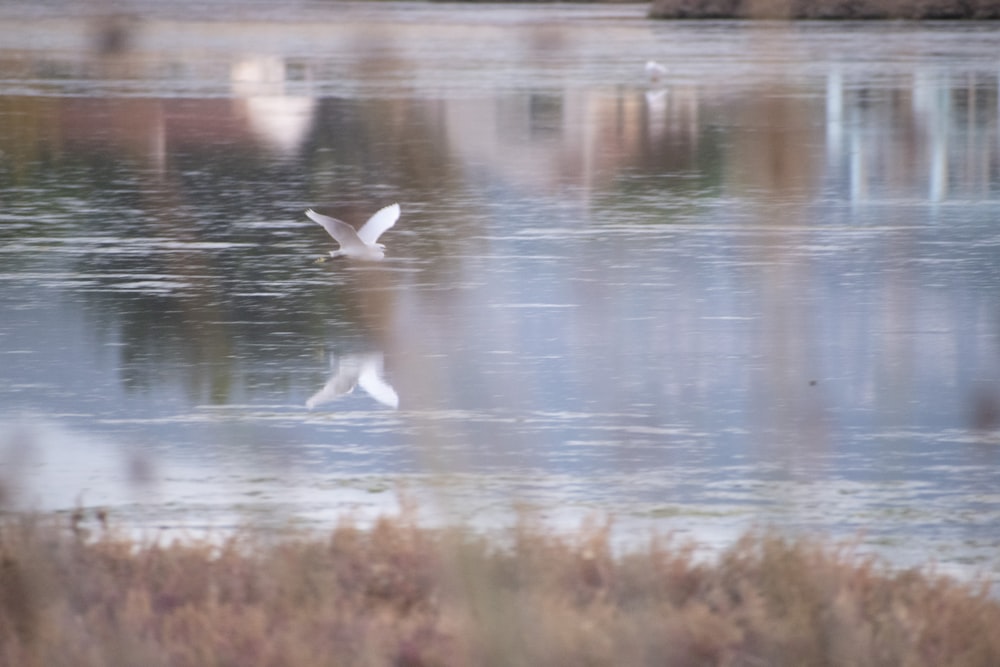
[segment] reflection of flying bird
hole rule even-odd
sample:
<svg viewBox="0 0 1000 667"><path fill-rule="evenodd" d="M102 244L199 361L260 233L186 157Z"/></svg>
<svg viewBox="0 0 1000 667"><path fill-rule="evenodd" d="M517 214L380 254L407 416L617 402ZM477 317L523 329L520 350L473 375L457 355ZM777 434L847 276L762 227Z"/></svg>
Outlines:
<svg viewBox="0 0 1000 667"><path fill-rule="evenodd" d="M652 81L658 81L667 74L667 69L663 64L650 60L645 63L645 71Z"/></svg>
<svg viewBox="0 0 1000 667"><path fill-rule="evenodd" d="M376 242L381 235L395 224L400 215L400 204L392 204L379 210L357 231L350 225L340 220L317 213L311 209L305 211L308 217L322 226L341 247L329 253L331 258L343 256L368 260L380 260L384 258L384 245ZM326 261L325 257L320 261Z"/></svg>
<svg viewBox="0 0 1000 667"><path fill-rule="evenodd" d="M336 400L352 391L356 386L360 386L364 391L381 404L394 408L398 408L399 398L394 389L382 378L383 366L383 355L378 353L347 355L337 360L333 374L327 382L325 386L308 399L305 405L309 409Z"/></svg>

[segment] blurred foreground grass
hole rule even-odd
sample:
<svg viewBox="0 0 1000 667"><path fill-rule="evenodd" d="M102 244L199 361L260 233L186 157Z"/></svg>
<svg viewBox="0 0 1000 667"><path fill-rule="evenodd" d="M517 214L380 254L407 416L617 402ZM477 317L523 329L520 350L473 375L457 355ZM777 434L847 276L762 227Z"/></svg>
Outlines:
<svg viewBox="0 0 1000 667"><path fill-rule="evenodd" d="M106 526L89 534L77 519L69 526L52 518L9 516L0 522L0 664L24 666L116 666L507 665L1000 665L1000 604L986 589L915 571L896 572L845 547L806 541L791 542L771 534L748 534L713 563L693 558L693 549L663 539L623 554L613 553L608 526L585 527L573 535L555 536L524 518L505 539L484 538L467 529L427 529L405 514L362 529L346 521L328 534L272 536L254 528L214 539L189 539L168 544L138 541Z"/></svg>

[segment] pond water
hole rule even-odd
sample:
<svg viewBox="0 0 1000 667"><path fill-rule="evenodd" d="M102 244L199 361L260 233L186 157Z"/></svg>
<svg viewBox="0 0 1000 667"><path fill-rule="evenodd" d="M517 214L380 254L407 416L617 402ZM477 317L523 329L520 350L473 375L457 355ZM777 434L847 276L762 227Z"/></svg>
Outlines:
<svg viewBox="0 0 1000 667"><path fill-rule="evenodd" d="M719 547L754 525L851 539L903 565L933 561L949 572L1000 577L1000 68L994 24L669 23L645 20L645 7L298 3L286 8L134 2L123 15L68 14L57 3L4 7L0 30L0 452L6 502L51 509L106 506L123 521L173 531L268 520L325 526L346 510L360 517L396 509L398 490L427 513L489 528L526 506L554 525L573 527L586 516L610 514L626 541L663 530ZM394 200L403 207L399 223L385 235L385 262L315 261L334 244L303 212L310 207L356 224ZM654 82L644 70L647 59L666 64L667 76ZM360 373L363 385L343 395L344 376Z"/></svg>

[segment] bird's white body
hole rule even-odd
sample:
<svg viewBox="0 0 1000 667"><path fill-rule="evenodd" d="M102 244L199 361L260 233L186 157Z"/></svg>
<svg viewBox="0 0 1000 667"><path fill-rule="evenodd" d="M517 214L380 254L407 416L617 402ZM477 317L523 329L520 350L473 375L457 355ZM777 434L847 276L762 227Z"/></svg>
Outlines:
<svg viewBox="0 0 1000 667"><path fill-rule="evenodd" d="M650 60L645 63L645 71L652 81L657 81L666 75L667 69L665 66L655 61Z"/></svg>
<svg viewBox="0 0 1000 667"><path fill-rule="evenodd" d="M345 355L331 365L334 371L326 385L307 400L306 407L310 410L319 405L331 402L353 391L356 386L360 386L363 390L378 402L392 408L398 408L399 398L392 386L383 379L383 356L379 352L369 354Z"/></svg>
<svg viewBox="0 0 1000 667"><path fill-rule="evenodd" d="M377 212L357 231L350 225L340 220L317 213L310 208L305 212L308 217L322 226L339 245L339 248L329 253L331 258L343 257L375 261L384 259L385 253L385 245L376 242L379 237L396 223L400 215L400 207L398 203L384 207Z"/></svg>

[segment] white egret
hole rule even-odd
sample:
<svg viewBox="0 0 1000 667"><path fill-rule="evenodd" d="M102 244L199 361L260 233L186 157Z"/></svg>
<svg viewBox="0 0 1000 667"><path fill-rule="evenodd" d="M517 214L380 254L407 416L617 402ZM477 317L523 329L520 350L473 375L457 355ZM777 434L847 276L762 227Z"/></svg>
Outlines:
<svg viewBox="0 0 1000 667"><path fill-rule="evenodd" d="M652 60L648 60L645 65L645 71L652 81L658 81L667 74L667 69L664 65Z"/></svg>
<svg viewBox="0 0 1000 667"><path fill-rule="evenodd" d="M371 216L365 224L357 231L350 225L340 220L317 213L310 208L305 212L308 217L322 226L339 245L339 248L329 252L331 258L343 256L351 258L370 260L383 260L385 245L376 242L379 237L396 223L400 215L400 207L398 203L384 207ZM321 261L327 261L324 257Z"/></svg>
<svg viewBox="0 0 1000 667"><path fill-rule="evenodd" d="M355 387L359 386L376 401L391 408L398 408L399 398L392 386L382 377L383 369L383 355L379 353L345 355L331 364L334 372L323 388L310 397L305 404L308 409L333 401L352 392Z"/></svg>

